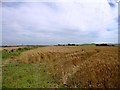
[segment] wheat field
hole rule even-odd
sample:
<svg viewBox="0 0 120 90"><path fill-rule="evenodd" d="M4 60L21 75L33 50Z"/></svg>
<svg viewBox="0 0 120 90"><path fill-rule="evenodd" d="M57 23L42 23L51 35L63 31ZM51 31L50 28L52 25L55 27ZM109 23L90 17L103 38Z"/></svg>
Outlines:
<svg viewBox="0 0 120 90"><path fill-rule="evenodd" d="M117 46L97 46L99 47L91 46L49 46L47 47L38 48L36 49L27 51L22 53L19 57L22 62L23 63L36 64L41 63L45 63L47 70L48 74L52 76L52 77L57 83L58 84L62 84L68 87L73 88L107 88L115 88L120 87L120 75L119 71L120 63L118 57L119 59L119 50Z"/></svg>

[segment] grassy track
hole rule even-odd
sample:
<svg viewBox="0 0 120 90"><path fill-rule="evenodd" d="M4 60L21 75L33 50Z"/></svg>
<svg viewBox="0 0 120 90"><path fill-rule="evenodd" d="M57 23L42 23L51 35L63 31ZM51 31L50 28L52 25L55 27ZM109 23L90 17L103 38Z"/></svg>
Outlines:
<svg viewBox="0 0 120 90"><path fill-rule="evenodd" d="M7 88L54 88L58 87L62 89L66 88L66 86L62 85L58 85L54 79L48 74L47 70L46 65L45 63L33 64L33 63L31 64L19 62L20 61L22 60L16 60L14 61L13 59L12 63L9 63L2 67L2 88L6 89ZM23 52L29 50L34 49L39 47L39 46L37 47L29 47L19 48L15 50L11 51L10 49L10 51L6 51L6 50L0 52L1 58L6 61L10 59L11 57L11 60L14 56L15 58Z"/></svg>
<svg viewBox="0 0 120 90"><path fill-rule="evenodd" d="M3 68L3 88L32 88L30 87L35 88L44 88L55 87L56 85L55 81L48 75L44 64L10 64L4 67Z"/></svg>

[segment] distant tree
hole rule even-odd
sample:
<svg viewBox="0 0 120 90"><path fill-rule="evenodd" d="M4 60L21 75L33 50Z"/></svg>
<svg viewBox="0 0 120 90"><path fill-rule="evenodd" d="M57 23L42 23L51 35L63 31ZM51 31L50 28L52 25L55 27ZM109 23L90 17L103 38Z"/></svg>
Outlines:
<svg viewBox="0 0 120 90"><path fill-rule="evenodd" d="M68 44L69 47L71 44Z"/></svg>
<svg viewBox="0 0 120 90"><path fill-rule="evenodd" d="M59 43L58 46L61 46Z"/></svg>
<svg viewBox="0 0 120 90"><path fill-rule="evenodd" d="M75 46L75 44L72 44L72 46Z"/></svg>

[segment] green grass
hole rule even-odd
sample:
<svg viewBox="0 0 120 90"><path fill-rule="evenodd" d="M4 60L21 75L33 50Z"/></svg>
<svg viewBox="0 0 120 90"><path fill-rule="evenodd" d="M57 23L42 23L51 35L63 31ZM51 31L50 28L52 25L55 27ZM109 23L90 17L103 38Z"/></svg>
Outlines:
<svg viewBox="0 0 120 90"><path fill-rule="evenodd" d="M15 50L7 51L6 50L0 51L0 58L2 58L4 60L8 58L10 58L20 55L22 52L33 49L40 47L38 46L27 46L29 47L19 48Z"/></svg>
<svg viewBox="0 0 120 90"><path fill-rule="evenodd" d="M3 88L46 88L55 87L53 86L57 84L56 83L47 73L46 68L44 64L8 64L8 65L3 67L2 70L3 80L2 82Z"/></svg>

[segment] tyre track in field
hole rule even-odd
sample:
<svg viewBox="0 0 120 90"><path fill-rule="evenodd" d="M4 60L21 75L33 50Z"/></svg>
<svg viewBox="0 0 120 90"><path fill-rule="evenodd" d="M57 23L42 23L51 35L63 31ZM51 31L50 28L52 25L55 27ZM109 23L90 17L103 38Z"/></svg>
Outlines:
<svg viewBox="0 0 120 90"><path fill-rule="evenodd" d="M98 50L94 50L96 51L92 53L86 52L85 51L83 52L78 51L67 54L66 56L70 58L66 58L69 60L63 63L66 64L64 63L68 64L68 62L72 62L71 71L72 72L68 72L67 75L65 73L68 71L61 72L64 73L63 78L63 84L67 85L67 81L68 77L71 78L71 76L72 76L79 70L80 66L81 65L88 59L93 56L99 53ZM70 68L69 66L68 68Z"/></svg>

